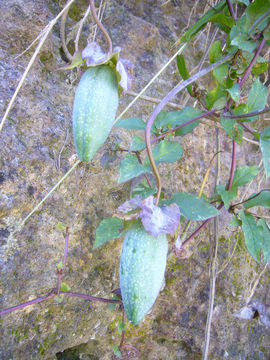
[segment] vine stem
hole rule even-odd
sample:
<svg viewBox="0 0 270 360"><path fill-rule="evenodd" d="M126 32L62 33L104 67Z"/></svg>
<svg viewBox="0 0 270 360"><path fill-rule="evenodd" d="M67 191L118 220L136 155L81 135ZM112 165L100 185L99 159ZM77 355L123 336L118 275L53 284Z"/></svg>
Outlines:
<svg viewBox="0 0 270 360"><path fill-rule="evenodd" d="M168 131L153 139L151 143L153 143L176 131L204 117L210 116L211 115L216 113L214 112L218 111L215 109L213 109L206 112L186 122Z"/></svg>
<svg viewBox="0 0 270 360"><path fill-rule="evenodd" d="M232 4L231 0L226 0L229 11L232 17L235 22L237 21L237 18L233 7Z"/></svg>
<svg viewBox="0 0 270 360"><path fill-rule="evenodd" d="M185 88L190 84L191 84L197 80L201 77L204 76L220 65L229 60L233 57L233 54L229 54L217 62L200 71L192 76L190 78L179 84L168 93L161 101L154 110L150 116L147 121L145 133L145 138L147 149L148 154L151 166L156 177L158 189L156 200L156 204L157 206L160 198L161 188L161 180L153 156L151 146L151 129L155 119L159 113L173 97Z"/></svg>
<svg viewBox="0 0 270 360"><path fill-rule="evenodd" d="M223 117L226 118L232 119L247 118L255 116L266 113L270 111L270 106L268 106L261 110L255 111L249 113L236 115L230 115L224 114Z"/></svg>
<svg viewBox="0 0 270 360"><path fill-rule="evenodd" d="M231 165L230 176L228 185L227 189L228 191L231 190L231 189L233 182L234 175L236 167L236 143L234 139L232 142L232 160Z"/></svg>
<svg viewBox="0 0 270 360"><path fill-rule="evenodd" d="M107 52L106 58L109 57L112 52L112 42L108 32L107 31L103 25L100 21L98 17L96 12L94 0L89 0L90 7L91 9L92 15L97 25L103 33L107 41L108 47L108 54Z"/></svg>
<svg viewBox="0 0 270 360"><path fill-rule="evenodd" d="M39 297L29 301L0 311L0 316L10 313L17 310L22 309L28 306L42 302L54 297L58 295L55 289L53 289L50 293L44 296ZM64 296L82 298L89 301L94 301L98 302L109 303L122 304L122 300L116 300L97 297L73 292L66 292L60 291L59 294Z"/></svg>
<svg viewBox="0 0 270 360"><path fill-rule="evenodd" d="M239 84L240 88L241 88L244 82L251 71L251 70L257 59L264 45L265 45L266 39L264 38L261 42L254 56L245 72Z"/></svg>

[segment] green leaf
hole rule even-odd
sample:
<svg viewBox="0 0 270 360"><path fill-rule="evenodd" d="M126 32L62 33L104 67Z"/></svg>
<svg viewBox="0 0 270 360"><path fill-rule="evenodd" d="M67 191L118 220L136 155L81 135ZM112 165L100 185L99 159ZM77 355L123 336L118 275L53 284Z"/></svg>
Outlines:
<svg viewBox="0 0 270 360"><path fill-rule="evenodd" d="M123 182L127 181L142 174L143 174L147 173L151 171L151 167L140 164L135 154L129 154L121 161L120 168L120 176L118 182L119 184Z"/></svg>
<svg viewBox="0 0 270 360"><path fill-rule="evenodd" d="M60 291L67 292L69 292L71 290L68 284L67 284L63 282L62 282L60 287Z"/></svg>
<svg viewBox="0 0 270 360"><path fill-rule="evenodd" d="M235 102L239 102L240 100L240 85L237 83L235 83L230 89L226 89L227 91L230 95L233 101L234 100Z"/></svg>
<svg viewBox="0 0 270 360"><path fill-rule="evenodd" d="M118 346L116 345L113 346L113 351L115 355L119 358L122 358L122 355L120 351Z"/></svg>
<svg viewBox="0 0 270 360"><path fill-rule="evenodd" d="M214 207L200 198L194 195L189 193L179 192L180 193L175 193L172 199L164 201L161 203L168 204L176 203L178 206L182 215L191 220L204 220L218 215L219 211Z"/></svg>
<svg viewBox="0 0 270 360"><path fill-rule="evenodd" d="M253 75L258 76L261 74L266 72L268 68L268 63L266 62L262 63L258 63L258 62L252 67L252 71L251 71Z"/></svg>
<svg viewBox="0 0 270 360"><path fill-rule="evenodd" d="M259 195L253 198L254 194L250 197L251 199L246 201L244 204L245 209L248 209L256 206L260 206L268 208L270 208L270 192L268 191L262 191Z"/></svg>
<svg viewBox="0 0 270 360"><path fill-rule="evenodd" d="M259 262L260 251L262 243L261 242L261 236L254 218L251 214L247 213L246 213L242 210L240 210L239 214L242 221L242 229L244 234L245 242L247 248L249 252L255 260Z"/></svg>
<svg viewBox="0 0 270 360"><path fill-rule="evenodd" d="M226 190L225 186L220 184L216 187L217 194L220 195L226 209L227 209L230 207L231 203L231 201L235 199L237 196L237 188L233 187L229 190Z"/></svg>
<svg viewBox="0 0 270 360"><path fill-rule="evenodd" d="M211 17L215 15L223 9L226 5L226 0L221 0L217 5L206 12L190 29L180 38L180 42L188 42L203 28L204 28L211 19Z"/></svg>
<svg viewBox="0 0 270 360"><path fill-rule="evenodd" d="M210 91L206 94L205 102L207 107L209 110L214 107L218 109L222 109L223 108L225 103L226 103L226 92L224 88L219 85L217 87ZM220 100L220 103L217 102Z"/></svg>
<svg viewBox="0 0 270 360"><path fill-rule="evenodd" d="M211 17L210 21L214 23L215 23L215 25L228 34L230 30L234 24L234 21L232 17L230 16L226 16L226 15L222 13L219 13Z"/></svg>
<svg viewBox="0 0 270 360"><path fill-rule="evenodd" d="M258 77L253 83L250 91L248 96L247 107L247 112L251 112L260 110L264 108L265 108L267 100L268 95L268 91L267 87L262 84L259 79Z"/></svg>
<svg viewBox="0 0 270 360"><path fill-rule="evenodd" d="M177 58L177 64L178 70L183 79L183 80L187 80L190 76L189 72L186 67L186 62L185 64L184 56L182 55L178 55ZM187 89L190 95L192 95L192 86L191 84L187 86Z"/></svg>
<svg viewBox="0 0 270 360"><path fill-rule="evenodd" d="M122 321L119 321L118 324L118 331L120 335L121 335L124 330L125 332L126 326Z"/></svg>
<svg viewBox="0 0 270 360"><path fill-rule="evenodd" d="M156 193L157 189L155 188L150 188L149 186L142 184L138 184L132 191L131 196L132 198L136 196L140 196L141 199L144 199Z"/></svg>
<svg viewBox="0 0 270 360"><path fill-rule="evenodd" d="M63 229L63 224L60 222L57 223L57 228L62 231Z"/></svg>
<svg viewBox="0 0 270 360"><path fill-rule="evenodd" d="M260 219L257 224L258 229L261 237L261 251L262 249L264 263L266 263L270 261L270 230L267 224L266 223L265 219Z"/></svg>
<svg viewBox="0 0 270 360"><path fill-rule="evenodd" d="M109 241L121 237L121 231L123 227L123 222L121 219L114 217L110 217L112 218L107 218L101 221L96 230L96 236L95 241L93 246L93 250L100 246Z"/></svg>
<svg viewBox="0 0 270 360"><path fill-rule="evenodd" d="M155 147L152 149L154 159L156 163L157 164L158 164L162 162L166 162L171 163L180 159L183 153L183 149L181 145L176 142L172 142L164 140L163 140ZM150 164L149 158L146 158L146 160L144 164L146 166Z"/></svg>
<svg viewBox="0 0 270 360"><path fill-rule="evenodd" d="M235 2L242 3L247 6L251 3L250 2L249 0L235 0Z"/></svg>
<svg viewBox="0 0 270 360"><path fill-rule="evenodd" d="M260 169L258 166L243 166L236 169L233 180L232 187L239 187L248 184L258 173Z"/></svg>
<svg viewBox="0 0 270 360"><path fill-rule="evenodd" d="M113 311L115 311L118 305L119 307L119 304L115 303L108 303L107 306L108 310ZM112 300L121 300L119 296L115 294L114 294L112 298Z"/></svg>
<svg viewBox="0 0 270 360"><path fill-rule="evenodd" d="M115 124L116 127L120 127L129 130L145 130L146 124L141 118L137 117L132 117L130 118L126 118L118 120Z"/></svg>
<svg viewBox="0 0 270 360"><path fill-rule="evenodd" d="M164 110L160 112L155 121L155 125L157 129L163 129L161 130L166 131L169 129L175 128L201 115L203 112L200 110L189 107L186 107L180 111L172 111L168 112ZM175 135L178 136L184 135L190 132L199 124L200 120L197 120L175 131Z"/></svg>
<svg viewBox="0 0 270 360"><path fill-rule="evenodd" d="M63 263L61 260L57 265L57 269L60 270L63 268Z"/></svg>
<svg viewBox="0 0 270 360"><path fill-rule="evenodd" d="M260 147L262 154L266 177L267 179L270 175L270 126L269 126L261 133L260 140Z"/></svg>
<svg viewBox="0 0 270 360"><path fill-rule="evenodd" d="M211 46L209 50L209 59L210 63L214 63L218 61L222 58L223 54L222 53L221 43L219 39L218 41L215 41Z"/></svg>
<svg viewBox="0 0 270 360"><path fill-rule="evenodd" d="M222 114L221 116L221 121L220 119L221 124L226 132L228 136L233 137L236 142L241 145L242 144L243 128L240 124L237 123L235 119L223 118Z"/></svg>
<svg viewBox="0 0 270 360"><path fill-rule="evenodd" d="M269 9L270 7L270 0L256 0L249 4L249 5L246 10L246 16L245 29L249 34L250 35L255 34L258 30L261 32L263 31L267 24L266 20L270 15Z"/></svg>
<svg viewBox="0 0 270 360"><path fill-rule="evenodd" d="M231 45L237 46L239 49L252 53L257 45L256 41L249 40L246 27L246 16L242 16L232 28L229 36L231 41Z"/></svg>
<svg viewBox="0 0 270 360"><path fill-rule="evenodd" d="M242 222L239 220L238 219L236 216L233 216L233 220L229 223L228 224L228 225L236 227L241 226Z"/></svg>
<svg viewBox="0 0 270 360"><path fill-rule="evenodd" d="M134 136L132 139L129 149L130 152L135 151L139 151L143 150L146 146L145 142L144 141L141 137L137 136Z"/></svg>
<svg viewBox="0 0 270 360"><path fill-rule="evenodd" d="M224 63L213 70L213 75L218 83L219 84L225 88L226 88L227 84L228 68L228 64Z"/></svg>
<svg viewBox="0 0 270 360"><path fill-rule="evenodd" d="M65 65L64 66L57 69L58 71L69 70L79 66L83 63L82 54L81 52L76 52L72 58L71 62L69 64Z"/></svg>

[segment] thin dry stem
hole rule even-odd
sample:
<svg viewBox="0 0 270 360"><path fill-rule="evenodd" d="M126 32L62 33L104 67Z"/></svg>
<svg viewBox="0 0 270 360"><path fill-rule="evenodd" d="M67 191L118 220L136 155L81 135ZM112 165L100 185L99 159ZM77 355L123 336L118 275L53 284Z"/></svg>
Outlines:
<svg viewBox="0 0 270 360"><path fill-rule="evenodd" d="M267 268L269 263L266 263L264 267L253 282L253 284L252 289L250 286L250 293L246 300L246 304L248 304L251 300L254 295L255 292L257 287L259 284L261 278L265 272Z"/></svg>
<svg viewBox="0 0 270 360"><path fill-rule="evenodd" d="M49 23L45 28L48 28L45 32L41 37L39 44L36 49L27 66L18 85L2 119L0 125L0 133L2 129L10 111L18 94L18 93L24 82L26 78L28 73L32 66L34 62L44 43L53 27L56 23L59 18L63 15L66 10L75 0L70 0L69 2L57 16L52 20ZM43 28L42 33L44 30Z"/></svg>

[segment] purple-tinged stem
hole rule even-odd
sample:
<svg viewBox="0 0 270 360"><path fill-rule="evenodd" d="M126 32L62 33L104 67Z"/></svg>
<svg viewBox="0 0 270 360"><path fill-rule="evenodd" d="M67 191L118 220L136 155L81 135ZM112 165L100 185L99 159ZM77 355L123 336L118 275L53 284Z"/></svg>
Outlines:
<svg viewBox="0 0 270 360"><path fill-rule="evenodd" d="M254 56L245 72L239 84L240 88L241 88L244 82L250 73L258 57L259 56L266 41L265 37L261 42Z"/></svg>
<svg viewBox="0 0 270 360"><path fill-rule="evenodd" d="M232 145L233 149L232 150L232 157L231 166L230 177L229 182L227 188L228 192L231 189L233 181L235 171L236 167L236 144L235 140L233 140Z"/></svg>
<svg viewBox="0 0 270 360"><path fill-rule="evenodd" d="M223 117L225 118L236 119L243 118L247 118L259 115L265 113L269 112L270 111L270 107L265 107L264 109L248 113L244 114L237 114L228 115L224 114Z"/></svg>
<svg viewBox="0 0 270 360"><path fill-rule="evenodd" d="M152 185L147 175L145 173L144 176L150 188L152 189ZM140 164L143 164L141 159L140 156L139 152L137 150L135 153Z"/></svg>
<svg viewBox="0 0 270 360"><path fill-rule="evenodd" d="M184 89L190 84L191 84L217 67L225 62L229 60L235 55L229 54L217 62L200 71L192 76L188 79L178 85L169 92L161 101L154 110L150 116L147 121L145 133L145 138L147 150L150 162L154 173L156 177L158 190L156 200L156 205L158 205L159 200L161 192L161 180L153 156L151 146L151 129L155 119L159 113L174 96Z"/></svg>
<svg viewBox="0 0 270 360"><path fill-rule="evenodd" d="M60 291L59 294L58 294L56 289L53 289L50 293L46 295L15 306L0 311L0 316L21 309L25 307L45 301L56 296L56 295L62 295L71 297L75 297L82 298L86 300L99 302L108 303L122 304L122 300L114 300L91 296L83 294L71 292L66 292Z"/></svg>
<svg viewBox="0 0 270 360"><path fill-rule="evenodd" d="M86 300L99 302L108 303L122 304L122 301L120 300L114 300L91 296L84 294L77 293L71 292L66 292L60 291L60 295L64 295L70 297L75 297L82 298Z"/></svg>
<svg viewBox="0 0 270 360"><path fill-rule="evenodd" d="M231 0L226 0L229 11L232 17L235 22L237 21L237 19L234 9L232 5Z"/></svg>
<svg viewBox="0 0 270 360"><path fill-rule="evenodd" d="M96 13L95 5L94 0L89 0L90 7L92 14L93 17L97 25L103 33L106 39L108 46L108 51L105 57L105 59L108 58L112 52L112 42L108 32L107 31L103 25L100 21ZM102 59L102 63L104 60L104 59Z"/></svg>
<svg viewBox="0 0 270 360"><path fill-rule="evenodd" d="M208 116L214 114L217 110L215 109L213 109L206 112L186 122L168 131L153 139L151 143L153 144L155 142L163 138L169 134L174 132L181 128L182 128L200 119Z"/></svg>
<svg viewBox="0 0 270 360"><path fill-rule="evenodd" d="M21 309L28 306L42 302L47 300L55 296L56 294L56 293L53 289L53 291L46 295L42 297L39 297L35 299L29 301L12 307L5 309L1 311L0 312L0 316L4 315L5 314L10 313L17 310Z"/></svg>
<svg viewBox="0 0 270 360"><path fill-rule="evenodd" d="M238 122L238 124L239 124L246 130L251 134L254 135L255 132L256 134L256 131L248 127L245 123L241 122Z"/></svg>

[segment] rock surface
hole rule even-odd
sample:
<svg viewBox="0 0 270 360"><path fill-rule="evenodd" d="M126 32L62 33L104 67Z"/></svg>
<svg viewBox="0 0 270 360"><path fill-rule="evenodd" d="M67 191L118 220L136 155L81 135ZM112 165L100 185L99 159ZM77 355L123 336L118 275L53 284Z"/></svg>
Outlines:
<svg viewBox="0 0 270 360"><path fill-rule="evenodd" d="M0 135L0 310L45 295L55 287L57 279L56 265L63 260L64 236L57 223L70 228L70 240L67 267L64 281L75 292L109 298L114 289L119 287L118 270L122 239L116 240L96 250L92 249L96 227L102 219L111 215L116 208L129 197L129 183L117 185L120 157L104 169L99 162L105 152L110 150L118 136L122 139L122 145L127 147L132 135L118 128L113 130L109 139L89 164L79 166L28 221L18 231L18 225L72 165L75 152L72 136L71 114L73 98L79 75L77 71L57 72L57 68L65 63L57 24L46 41L19 94ZM60 304L54 299L1 316L0 323L1 342L0 349L0 360L58 359L112 359L112 349L121 339L116 327L122 315L119 311L109 311L105 304L87 302L77 298L66 298ZM140 359L201 359L209 299L209 264L213 246L209 244L212 226L202 232L190 245L190 257L182 260L170 257L166 273L166 284L151 312L137 328L127 326L127 343L137 348ZM219 269L229 262L217 278L215 304L211 331L210 354L212 359L270 359L270 330L256 319L245 320L234 317L251 294L252 286L261 270L246 252L242 235L224 224L232 218L223 211L219 228ZM105 11L104 23L110 31L115 46L121 46L123 57L134 63L134 78L133 91L139 92L175 52L172 48L186 26L194 2L178 1L110 0ZM56 16L63 6L63 2L50 0L11 0L1 2L0 33L0 110L3 114L30 59L33 49L18 57L38 35L48 22ZM201 124L193 133L184 137L182 141L185 152L180 162L167 166L160 164L164 194L169 197L175 191L198 192L215 149L215 128ZM151 87L146 94L161 99L180 79L174 62ZM237 152L238 166L259 164L260 156L257 146L247 144ZM79 0L71 9L66 23L71 34L87 6L87 1ZM221 169L221 181L226 182L230 165L230 143L221 133L222 160ZM199 41L185 52L190 69L197 64L207 35L203 34ZM145 120L154 107L152 103L140 100L124 116L141 116ZM266 304L270 302L268 270L261 280L254 295ZM213 168L204 193L209 196L213 193L215 168ZM207 2L200 2L190 21L195 21L204 10ZM88 22L83 28L81 47L85 45L92 24ZM121 100L119 114L133 98L125 94ZM174 101L180 105L187 95L180 95ZM236 238L238 243L230 260Z"/></svg>

